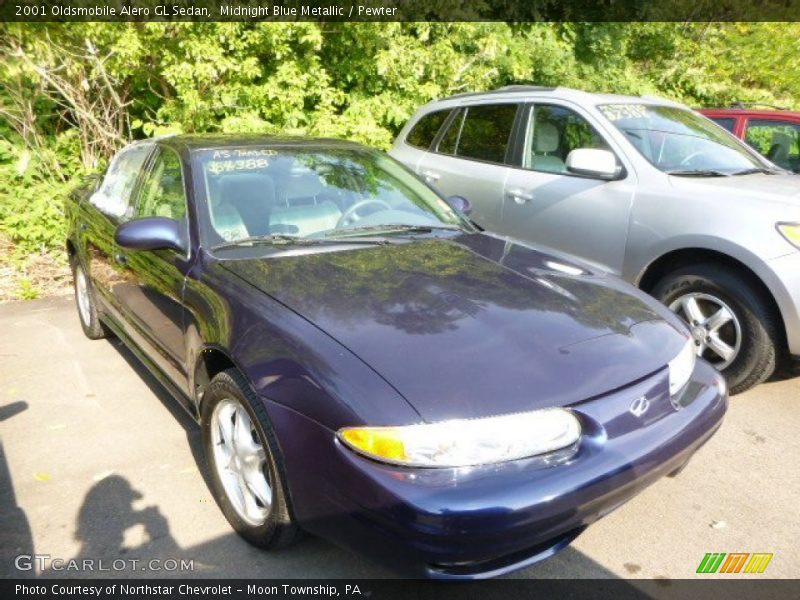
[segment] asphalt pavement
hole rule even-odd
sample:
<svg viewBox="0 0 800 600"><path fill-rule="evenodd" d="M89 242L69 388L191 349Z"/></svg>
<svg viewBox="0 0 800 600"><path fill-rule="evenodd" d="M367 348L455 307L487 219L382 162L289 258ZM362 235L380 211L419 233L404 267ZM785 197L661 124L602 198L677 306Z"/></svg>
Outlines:
<svg viewBox="0 0 800 600"><path fill-rule="evenodd" d="M362 557L311 536L279 553L267 553L253 548L233 534L214 501L202 475L199 433L193 422L117 340L90 341L83 336L71 298L56 298L0 305L0 577L55 576L117 576L332 578L381 578L393 575ZM512 575L521 578L656 578L668 585L671 579L693 578L706 552L765 552L774 554L763 577L800 578L800 378L770 382L733 399L723 427L678 477L663 479L589 529L571 547L551 559ZM38 555L38 562L16 557Z"/></svg>

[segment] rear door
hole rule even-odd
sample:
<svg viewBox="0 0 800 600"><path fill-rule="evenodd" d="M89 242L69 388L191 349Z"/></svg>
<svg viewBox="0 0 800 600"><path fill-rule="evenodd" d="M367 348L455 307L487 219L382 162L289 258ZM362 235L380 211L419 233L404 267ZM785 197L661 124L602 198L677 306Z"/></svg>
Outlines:
<svg viewBox="0 0 800 600"><path fill-rule="evenodd" d="M400 136L390 151L390 155L404 164L414 172L419 173L419 166L422 159L432 146L439 132L453 110L448 108L429 112L420 117L404 138Z"/></svg>
<svg viewBox="0 0 800 600"><path fill-rule="evenodd" d="M575 109L563 105L543 103L527 106L521 124L524 134L517 137L521 150L514 155L518 166L510 170L504 186L504 204L501 231L513 237L573 254L590 263L618 274L622 272L628 232L629 218L636 185L635 176L628 170L621 180L609 181L570 174L566 168L566 158L573 149L594 148L615 151L590 120Z"/></svg>
<svg viewBox="0 0 800 600"><path fill-rule="evenodd" d="M170 250L138 251L119 248L115 259L125 275L124 281L114 286L114 294L124 313L129 333L140 348L150 355L151 359L183 390L187 390L186 346L185 341L185 310L182 302L185 278L191 266L191 252L183 254ZM175 219L188 231L187 187L181 158L173 149L160 146L151 160L136 194L135 218L159 216Z"/></svg>
<svg viewBox="0 0 800 600"><path fill-rule="evenodd" d="M795 173L800 173L800 123L777 118L757 118L749 117L746 124L745 140L750 146L777 165Z"/></svg>
<svg viewBox="0 0 800 600"><path fill-rule="evenodd" d="M486 229L497 229L501 225L503 204L503 186L509 172L508 163L513 131L520 104L511 102L464 106L456 109L449 119L444 130L439 133L430 150L419 163L418 174L445 196L461 195L471 203L473 210L471 218Z"/></svg>

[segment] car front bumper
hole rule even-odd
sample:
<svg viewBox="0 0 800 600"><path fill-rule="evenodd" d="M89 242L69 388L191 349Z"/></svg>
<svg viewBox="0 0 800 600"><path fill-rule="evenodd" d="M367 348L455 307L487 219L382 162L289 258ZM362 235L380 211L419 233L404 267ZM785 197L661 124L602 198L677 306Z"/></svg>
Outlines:
<svg viewBox="0 0 800 600"><path fill-rule="evenodd" d="M265 401L283 452L295 517L306 530L361 553L404 575L446 579L472 579L496 576L534 563L557 553L589 525L621 505L659 478L679 471L720 426L727 407L725 384L717 372L701 361L685 390L674 399L669 397L666 369L616 393L570 406L582 424L582 436L576 447L547 456L477 467L450 469L411 469L381 464L357 455L337 442L334 432L284 406ZM629 411L633 399L647 397L651 407L639 418Z"/></svg>

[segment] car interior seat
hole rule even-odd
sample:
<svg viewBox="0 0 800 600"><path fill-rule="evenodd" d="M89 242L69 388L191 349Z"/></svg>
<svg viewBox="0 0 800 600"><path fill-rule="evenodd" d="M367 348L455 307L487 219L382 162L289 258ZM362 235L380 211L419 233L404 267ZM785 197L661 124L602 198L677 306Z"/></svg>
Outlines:
<svg viewBox="0 0 800 600"><path fill-rule="evenodd" d="M791 168L789 157L791 150L792 141L789 135L782 132L774 132L772 139L772 144L766 156L772 162L784 168Z"/></svg>
<svg viewBox="0 0 800 600"><path fill-rule="evenodd" d="M248 237L249 233L242 217L236 208L227 202L219 205L211 211L211 218L214 229L223 240L230 242L243 239Z"/></svg>
<svg viewBox="0 0 800 600"><path fill-rule="evenodd" d="M263 173L232 173L226 175L220 180L216 197L218 206L210 206L213 214L217 208L227 204L237 212L247 230L249 235L267 235L269 231L270 214L276 202L276 187L272 177Z"/></svg>
<svg viewBox="0 0 800 600"><path fill-rule="evenodd" d="M552 154L559 149L560 137L558 129L553 123L547 122L536 123L533 138L533 152L531 158L531 168L535 170L550 172L561 173L565 172L565 163L561 158Z"/></svg>

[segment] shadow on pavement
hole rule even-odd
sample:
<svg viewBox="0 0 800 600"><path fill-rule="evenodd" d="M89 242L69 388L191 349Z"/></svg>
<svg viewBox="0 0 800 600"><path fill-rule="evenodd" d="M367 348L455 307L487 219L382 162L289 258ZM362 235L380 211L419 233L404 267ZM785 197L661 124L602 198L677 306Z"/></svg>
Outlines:
<svg viewBox="0 0 800 600"><path fill-rule="evenodd" d="M34 575L33 571L19 571L13 567L16 557L22 555L32 556L34 552L34 544L33 537L29 522L24 511L17 503L14 487L3 445L0 440L0 566L0 576L30 577ZM28 405L24 400L0 406L0 422L5 421L28 409Z"/></svg>

